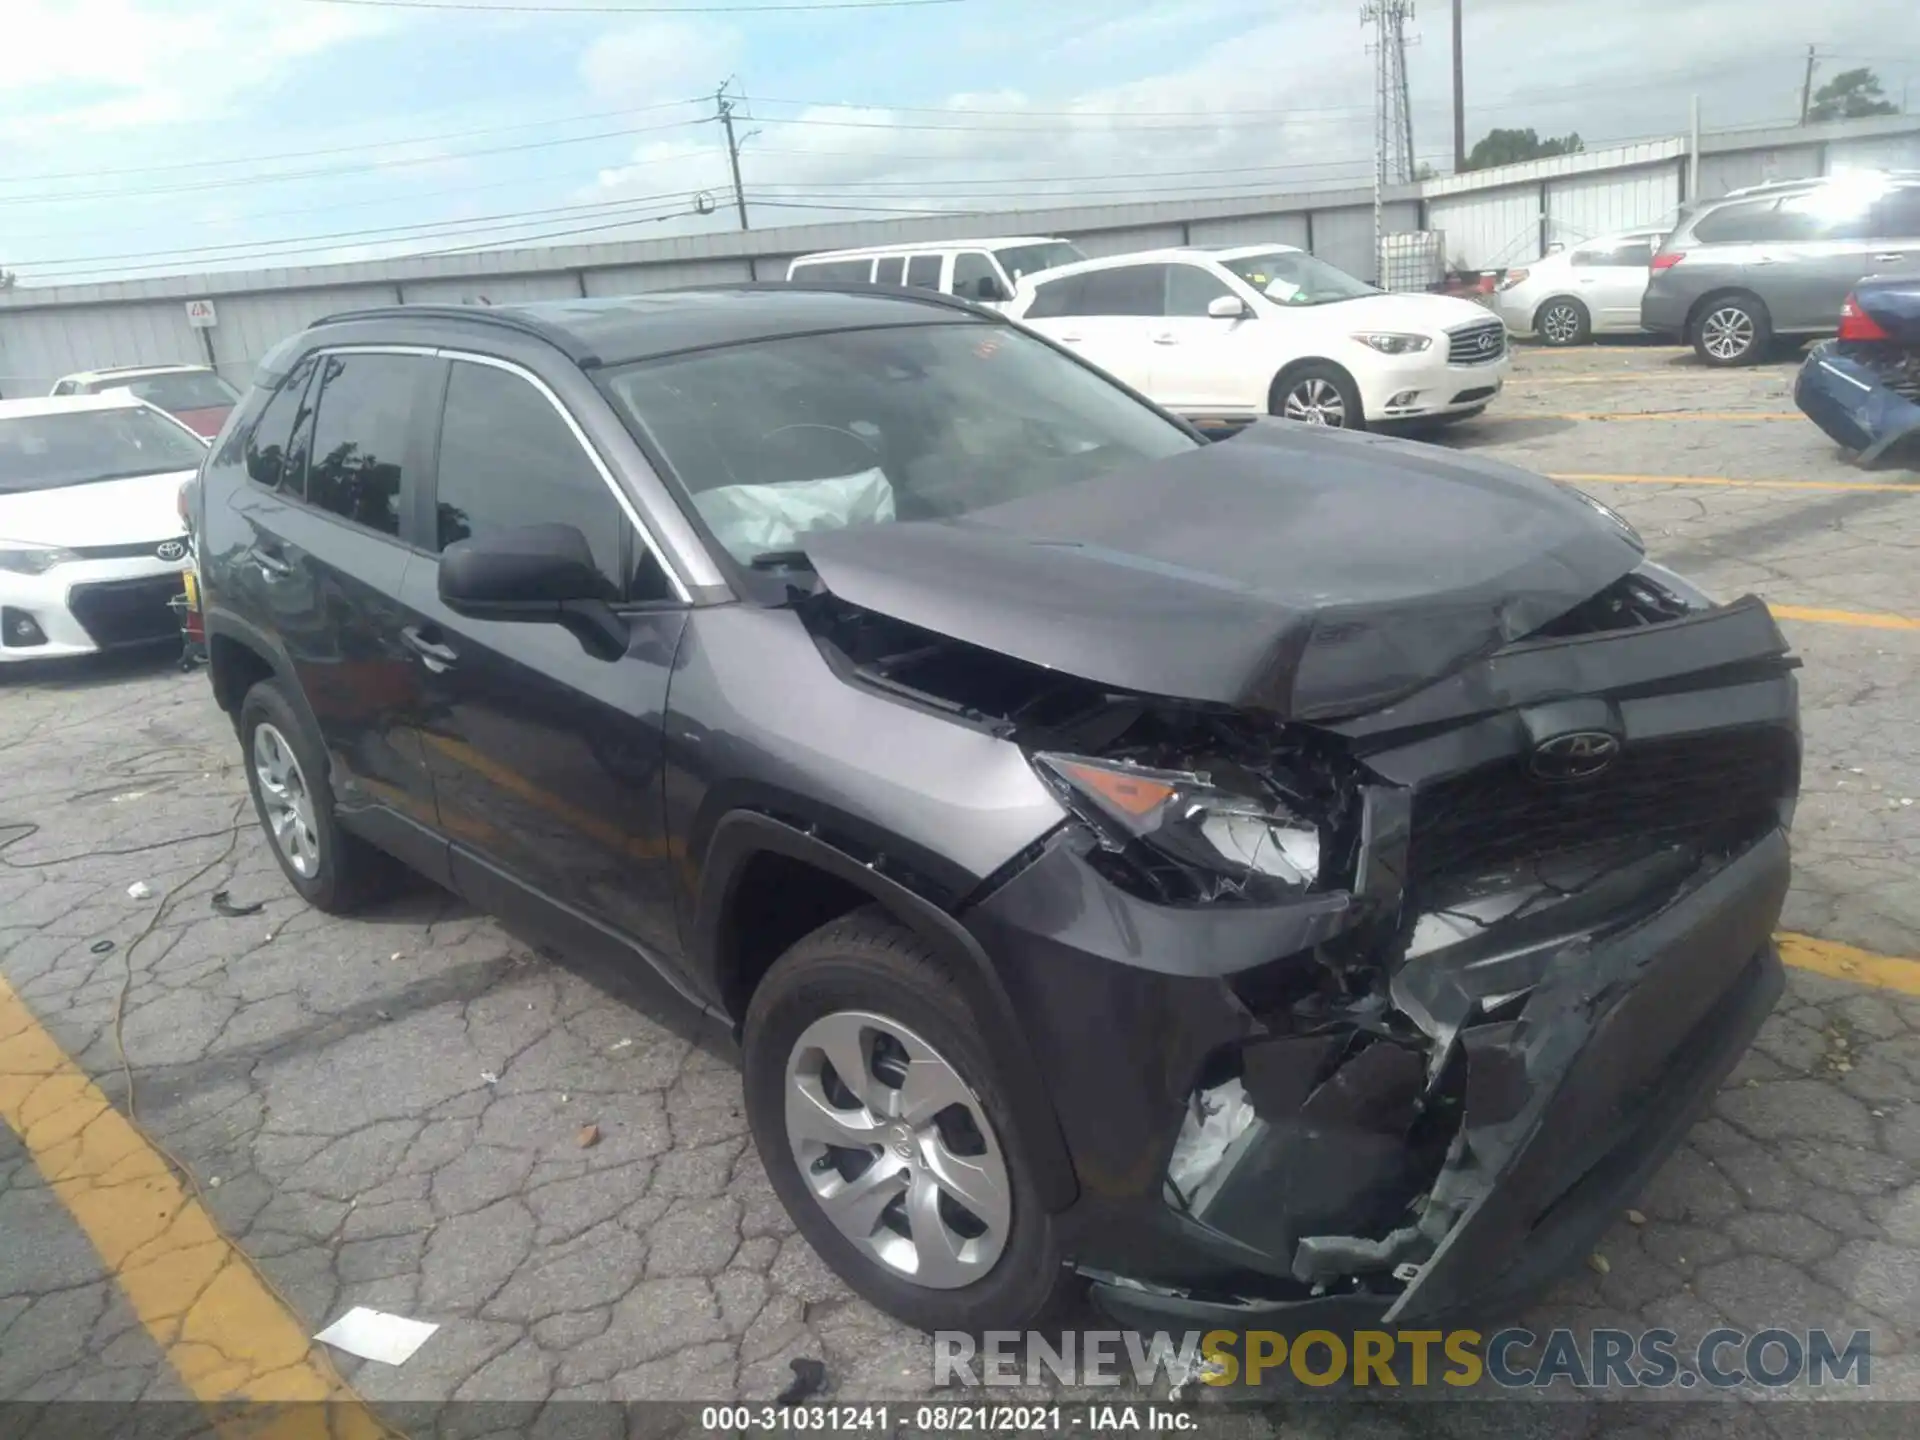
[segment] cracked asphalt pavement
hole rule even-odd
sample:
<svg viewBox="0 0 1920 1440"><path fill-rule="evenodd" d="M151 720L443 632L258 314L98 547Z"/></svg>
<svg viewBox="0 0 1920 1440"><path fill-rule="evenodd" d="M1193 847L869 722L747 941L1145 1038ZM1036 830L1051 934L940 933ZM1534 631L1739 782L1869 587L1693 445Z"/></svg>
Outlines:
<svg viewBox="0 0 1920 1440"><path fill-rule="evenodd" d="M402 1366L332 1358L366 1402L424 1417L448 1401L492 1400L485 1428L509 1431L561 1399L768 1400L789 1384L795 1358L823 1360L834 1399L906 1401L935 1394L929 1342L851 1297L791 1227L751 1150L735 1069L426 885L367 917L342 922L305 909L282 880L246 804L237 745L201 674L181 675L162 656L0 674L0 975L80 1071L186 1169L200 1201L309 1335L357 1304L438 1322L439 1330ZM1873 1397L1920 1399L1911 1352L1920 1330L1920 996L1793 969L1785 999L1709 1114L1585 1269L1524 1318L1532 1329L1668 1326L1690 1340L1719 1325L1873 1331ZM1726 597L1752 589L1778 606L1870 616L1920 617L1920 475L1852 470L1809 423L1783 420L1793 364L1711 373L1664 346L1614 344L1580 352L1522 351L1510 393L1443 441L1557 474L1882 484L1882 489L1755 488L1658 480L1580 480L1642 529L1653 553ZM1787 929L1889 956L1920 955L1920 628L1784 620L1802 658L1807 754ZM17 1135L0 1125L0 1400L183 1401L177 1365ZM1296 1404L1283 1424L1294 1433L1711 1428L1732 1435L1822 1426L1810 1406L1612 1406L1586 1395L1563 1407L1404 1405L1386 1411ZM1266 1412L1222 1419L1235 1432L1267 1434L1284 1422Z"/></svg>

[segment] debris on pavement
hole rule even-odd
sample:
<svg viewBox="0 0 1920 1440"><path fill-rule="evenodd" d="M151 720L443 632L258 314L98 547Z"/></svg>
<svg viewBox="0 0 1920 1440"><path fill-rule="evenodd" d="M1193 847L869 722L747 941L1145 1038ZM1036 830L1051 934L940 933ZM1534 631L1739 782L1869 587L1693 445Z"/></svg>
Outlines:
<svg viewBox="0 0 1920 1440"><path fill-rule="evenodd" d="M143 881L136 881L128 887L127 894L136 901L150 899L153 893L150 887Z"/></svg>
<svg viewBox="0 0 1920 1440"><path fill-rule="evenodd" d="M1610 1264L1604 1255L1596 1252L1589 1255L1587 1262L1589 1268L1597 1274L1604 1276L1610 1273Z"/></svg>
<svg viewBox="0 0 1920 1440"><path fill-rule="evenodd" d="M489 1070L483 1070L480 1075L481 1080L489 1086L498 1085L500 1077L496 1072Z"/></svg>
<svg viewBox="0 0 1920 1440"><path fill-rule="evenodd" d="M223 889L213 892L211 898L211 906L216 913L229 918L242 918L260 913L264 909L265 901L237 904L231 902L229 891Z"/></svg>
<svg viewBox="0 0 1920 1440"><path fill-rule="evenodd" d="M315 1340L361 1358L395 1366L404 1364L439 1327L436 1323L423 1322L357 1305L345 1315L317 1334Z"/></svg>
<svg viewBox="0 0 1920 1440"><path fill-rule="evenodd" d="M610 1051L616 1052L623 1050L632 1046L634 1042L631 1038L623 1038L609 1047Z"/></svg>
<svg viewBox="0 0 1920 1440"><path fill-rule="evenodd" d="M579 1148L590 1148L598 1144L600 1139L600 1131L597 1124L589 1123L580 1129L576 1138L576 1142Z"/></svg>
<svg viewBox="0 0 1920 1440"><path fill-rule="evenodd" d="M113 951L116 947L116 942L110 939L101 939L94 942L90 947L91 953L98 955L104 955Z"/></svg>
<svg viewBox="0 0 1920 1440"><path fill-rule="evenodd" d="M795 1378L776 1396L775 1405L791 1406L823 1392L826 1386L827 1374L824 1364L819 1360L806 1357L792 1359L790 1366Z"/></svg>
<svg viewBox="0 0 1920 1440"><path fill-rule="evenodd" d="M1636 1209L1628 1209L1625 1213L1625 1217L1630 1224L1636 1226L1643 1226L1647 1224L1647 1216L1642 1212Z"/></svg>

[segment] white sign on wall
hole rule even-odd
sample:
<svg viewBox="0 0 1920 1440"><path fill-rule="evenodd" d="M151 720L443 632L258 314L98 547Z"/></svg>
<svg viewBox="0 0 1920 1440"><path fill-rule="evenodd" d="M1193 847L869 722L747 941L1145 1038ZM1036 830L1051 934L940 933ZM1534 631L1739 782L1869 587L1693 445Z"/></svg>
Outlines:
<svg viewBox="0 0 1920 1440"><path fill-rule="evenodd" d="M197 329L215 328L218 322L215 307L211 300L197 299L186 302L185 307L190 326Z"/></svg>

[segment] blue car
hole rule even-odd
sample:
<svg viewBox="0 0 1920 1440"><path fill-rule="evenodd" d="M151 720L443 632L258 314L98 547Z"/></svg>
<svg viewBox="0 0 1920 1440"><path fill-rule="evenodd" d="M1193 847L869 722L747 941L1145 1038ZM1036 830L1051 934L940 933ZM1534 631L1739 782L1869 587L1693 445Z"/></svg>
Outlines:
<svg viewBox="0 0 1920 1440"><path fill-rule="evenodd" d="M1862 282L1844 304L1837 337L1813 348L1797 377L1794 394L1797 406L1839 444L1855 452L1859 464L1872 465L1904 441L1920 439L1920 275L1874 278Z"/></svg>

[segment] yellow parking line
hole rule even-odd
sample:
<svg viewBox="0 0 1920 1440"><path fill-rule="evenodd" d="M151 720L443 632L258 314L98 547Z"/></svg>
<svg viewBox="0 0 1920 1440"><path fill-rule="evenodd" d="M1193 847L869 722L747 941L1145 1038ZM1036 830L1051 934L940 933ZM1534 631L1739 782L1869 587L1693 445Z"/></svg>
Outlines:
<svg viewBox="0 0 1920 1440"><path fill-rule="evenodd" d="M1555 472L1549 478L1572 483L1647 484L1729 487L1785 490L1903 492L1920 494L1920 483L1877 482L1871 481L1751 480L1727 477L1639 475L1634 474Z"/></svg>
<svg viewBox="0 0 1920 1440"><path fill-rule="evenodd" d="M1920 997L1920 960L1880 955L1836 942L1792 933L1782 933L1776 936L1782 961L1789 966L1826 976Z"/></svg>
<svg viewBox="0 0 1920 1440"><path fill-rule="evenodd" d="M1920 630L1920 620L1894 614L1861 612L1831 609L1780 605L1769 603L1770 612L1778 619L1892 630Z"/></svg>
<svg viewBox="0 0 1920 1440"><path fill-rule="evenodd" d="M18 1135L48 1184L89 1239L141 1322L190 1393L203 1404L231 1411L242 1404L280 1407L272 1435L370 1440L392 1434L312 1348L304 1326L278 1299L155 1149L60 1047L6 982L0 977L0 1120ZM261 1415L225 1414L233 1427L258 1426Z"/></svg>
<svg viewBox="0 0 1920 1440"><path fill-rule="evenodd" d="M1513 385L1525 382L1552 385L1640 384L1650 380L1678 382L1701 380L1747 380L1752 378L1736 371L1710 370L1688 371L1624 371L1614 375L1591 375L1545 376L1516 371L1508 383Z"/></svg>
<svg viewBox="0 0 1920 1440"><path fill-rule="evenodd" d="M1539 415L1509 414L1501 418L1527 419L1536 418L1604 422L1721 422L1744 421L1777 422L1796 421L1805 422L1806 417L1797 412L1739 412L1640 411L1636 412L1569 412Z"/></svg>

